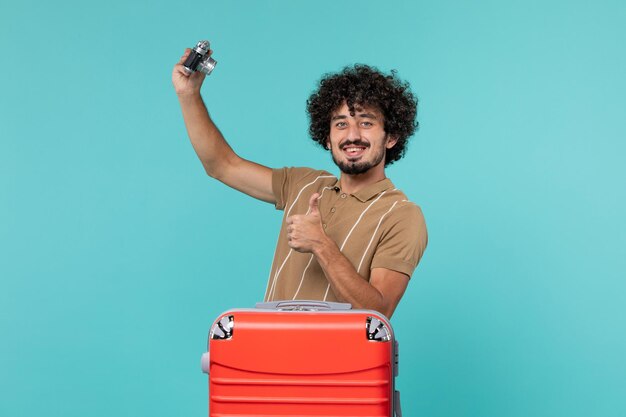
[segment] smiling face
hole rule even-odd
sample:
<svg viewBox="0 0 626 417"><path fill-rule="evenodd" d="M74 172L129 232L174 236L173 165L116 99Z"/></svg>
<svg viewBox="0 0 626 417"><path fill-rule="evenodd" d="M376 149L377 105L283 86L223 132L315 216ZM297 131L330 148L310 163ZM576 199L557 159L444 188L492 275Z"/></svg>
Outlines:
<svg viewBox="0 0 626 417"><path fill-rule="evenodd" d="M373 169L384 171L384 166L386 149L391 149L395 145L396 140L388 136L384 129L384 119L382 113L375 108L355 106L353 115L345 102L332 114L329 138L327 144L331 151L333 160L343 173L350 175L362 174Z"/></svg>

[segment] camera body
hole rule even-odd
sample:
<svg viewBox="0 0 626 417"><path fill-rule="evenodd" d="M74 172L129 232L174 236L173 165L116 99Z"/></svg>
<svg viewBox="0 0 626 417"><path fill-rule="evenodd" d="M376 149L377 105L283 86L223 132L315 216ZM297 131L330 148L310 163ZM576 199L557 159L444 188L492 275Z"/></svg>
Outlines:
<svg viewBox="0 0 626 417"><path fill-rule="evenodd" d="M198 42L196 46L191 50L190 54L183 64L185 71L190 74L196 71L204 72L207 76L212 72L218 62L209 56L210 45L208 41L203 40Z"/></svg>

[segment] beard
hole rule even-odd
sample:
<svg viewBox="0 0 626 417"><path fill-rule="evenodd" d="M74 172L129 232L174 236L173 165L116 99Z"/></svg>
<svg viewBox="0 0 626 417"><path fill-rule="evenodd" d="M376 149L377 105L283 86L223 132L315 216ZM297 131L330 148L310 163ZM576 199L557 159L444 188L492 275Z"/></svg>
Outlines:
<svg viewBox="0 0 626 417"><path fill-rule="evenodd" d="M349 175L357 175L365 173L375 166L377 166L385 157L386 152L384 143L382 143L380 147L374 155L371 161L347 161L339 160L331 150L331 154L333 161L338 167L342 173ZM356 139L356 141L348 143L348 144L361 145L364 143ZM347 143L341 146L346 147Z"/></svg>

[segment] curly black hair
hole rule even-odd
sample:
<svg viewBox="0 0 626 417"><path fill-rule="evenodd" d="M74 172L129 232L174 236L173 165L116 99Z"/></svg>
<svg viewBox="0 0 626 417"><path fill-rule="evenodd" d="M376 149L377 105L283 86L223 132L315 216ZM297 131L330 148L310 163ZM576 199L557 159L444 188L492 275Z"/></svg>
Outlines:
<svg viewBox="0 0 626 417"><path fill-rule="evenodd" d="M320 81L318 88L307 100L307 110L310 122L309 133L312 139L324 148L330 133L330 125L332 113L342 106L345 101L351 114L354 114L356 106L376 107L384 116L384 128L386 133L398 139L397 143L391 149L387 149L385 159L385 166L389 165L403 157L405 152L408 139L412 136L419 124L416 120L417 106L417 99L411 91L408 82L404 82L399 79L394 69L388 76L372 66L357 64L352 67L346 67L339 73L325 74Z"/></svg>

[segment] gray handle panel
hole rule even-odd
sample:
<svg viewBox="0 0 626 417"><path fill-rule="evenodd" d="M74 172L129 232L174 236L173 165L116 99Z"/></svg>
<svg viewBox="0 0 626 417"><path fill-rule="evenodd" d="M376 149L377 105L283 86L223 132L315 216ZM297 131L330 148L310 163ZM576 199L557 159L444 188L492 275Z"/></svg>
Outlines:
<svg viewBox="0 0 626 417"><path fill-rule="evenodd" d="M286 311L308 311L331 310L349 310L353 307L348 303L328 302L309 300L292 300L288 301L283 301L263 302L255 304L257 309L285 310Z"/></svg>

